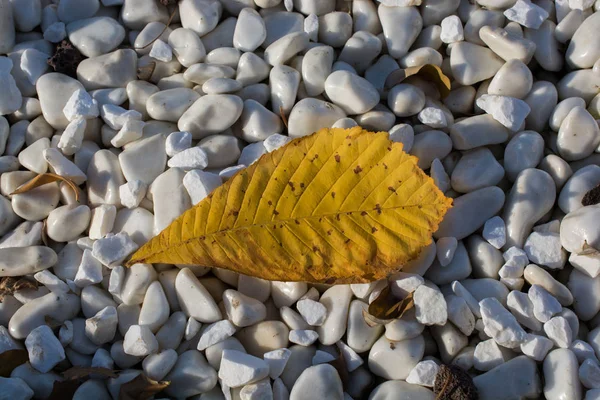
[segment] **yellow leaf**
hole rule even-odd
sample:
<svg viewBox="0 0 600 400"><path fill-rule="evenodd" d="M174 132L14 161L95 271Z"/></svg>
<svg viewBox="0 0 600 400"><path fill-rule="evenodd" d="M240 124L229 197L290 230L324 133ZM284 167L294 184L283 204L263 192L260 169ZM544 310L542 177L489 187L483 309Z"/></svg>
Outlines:
<svg viewBox="0 0 600 400"><path fill-rule="evenodd" d="M386 132L372 133L357 127L350 129L324 129L312 135L296 139L276 151L264 155L254 164L238 173L194 207L186 212L134 254L127 264L145 263L198 264L228 269L244 274L271 280L335 283L354 283L371 281L383 278L417 256L423 247L431 243L431 237L451 203L424 172L417 167L417 158L402 152L402 144L390 142Z"/></svg>
<svg viewBox="0 0 600 400"><path fill-rule="evenodd" d="M40 186L50 183L58 181L63 181L70 186L75 193L75 198L78 203L79 201L79 189L77 185L72 181L67 178L61 176L56 174L50 173L44 173L36 176L27 182L19 186L16 190L11 193L11 195L20 194L28 192Z"/></svg>
<svg viewBox="0 0 600 400"><path fill-rule="evenodd" d="M404 69L399 69L392 72L387 78L385 84L385 88L390 88L400 83L405 79L411 76L418 76L425 79L427 81L434 83L438 89L442 98L444 98L450 93L451 87L450 79L443 73L440 67L432 64L426 64L426 65L415 67L411 67Z"/></svg>

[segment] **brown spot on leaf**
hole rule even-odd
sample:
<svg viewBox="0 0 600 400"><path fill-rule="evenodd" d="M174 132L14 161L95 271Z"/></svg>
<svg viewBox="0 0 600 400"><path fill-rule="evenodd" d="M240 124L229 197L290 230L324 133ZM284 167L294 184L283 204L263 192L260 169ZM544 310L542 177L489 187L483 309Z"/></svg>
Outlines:
<svg viewBox="0 0 600 400"><path fill-rule="evenodd" d="M326 232L328 236L331 236L332 234L332 230L329 230Z"/></svg>
<svg viewBox="0 0 600 400"><path fill-rule="evenodd" d="M339 163L341 159L340 155L338 154L337 153L334 157L335 161Z"/></svg>
<svg viewBox="0 0 600 400"><path fill-rule="evenodd" d="M361 214L361 216L363 216L367 215L367 212L366 211L362 211Z"/></svg>
<svg viewBox="0 0 600 400"><path fill-rule="evenodd" d="M356 174L360 174L358 173L362 172L362 169L360 165L357 165L355 169L352 171Z"/></svg>
<svg viewBox="0 0 600 400"><path fill-rule="evenodd" d="M387 171L388 167L385 163L384 163L383 162L384 169L386 169Z"/></svg>
<svg viewBox="0 0 600 400"><path fill-rule="evenodd" d="M390 186L388 188L389 191L396 193L396 191L394 187Z"/></svg>
<svg viewBox="0 0 600 400"><path fill-rule="evenodd" d="M273 213L275 215L279 215L279 212L276 210L274 210Z"/></svg>
<svg viewBox="0 0 600 400"><path fill-rule="evenodd" d="M336 193L335 192L331 192L331 197L334 198L335 198Z"/></svg>
<svg viewBox="0 0 600 400"><path fill-rule="evenodd" d="M375 227L372 227L371 230L372 233L374 233L378 231L379 230Z"/></svg>
<svg viewBox="0 0 600 400"><path fill-rule="evenodd" d="M305 186L306 185L302 182L299 184L300 188L304 188Z"/></svg>
<svg viewBox="0 0 600 400"><path fill-rule="evenodd" d="M270 206L272 205L272 201L270 199L268 202L269 207Z"/></svg>
<svg viewBox="0 0 600 400"><path fill-rule="evenodd" d="M290 181L289 183L288 181L288 184L290 187L293 193L295 190L295 185L294 183Z"/></svg>

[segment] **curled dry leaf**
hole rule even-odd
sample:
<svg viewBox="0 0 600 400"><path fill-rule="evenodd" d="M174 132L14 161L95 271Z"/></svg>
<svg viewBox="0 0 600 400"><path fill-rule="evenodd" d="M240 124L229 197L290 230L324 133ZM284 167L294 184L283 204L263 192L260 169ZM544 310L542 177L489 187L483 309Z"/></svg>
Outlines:
<svg viewBox="0 0 600 400"><path fill-rule="evenodd" d="M19 186L16 190L11 193L11 195L20 194L28 192L36 188L49 183L60 181L67 183L75 193L75 198L78 203L79 201L79 188L74 182L69 179L53 173L44 173L38 175L27 182Z"/></svg>
<svg viewBox="0 0 600 400"><path fill-rule="evenodd" d="M401 318L406 312L414 307L413 292L409 293L408 296L401 300L398 300L391 292L389 286L386 286L375 300L371 302L368 308L368 314L376 319L384 321Z"/></svg>
<svg viewBox="0 0 600 400"><path fill-rule="evenodd" d="M58 400L71 399L79 386L92 377L92 375L99 375L108 378L117 378L118 376L117 372L103 367L71 367L62 373L63 380L53 382L54 383L52 392L48 400Z"/></svg>
<svg viewBox="0 0 600 400"><path fill-rule="evenodd" d="M417 165L417 158L402 152L402 144L391 142L386 132L372 133L356 127L351 129L324 129L312 135L296 139L284 146L263 156L255 163L239 172L195 206L187 211L132 256L127 265L139 263L197 264L228 269L244 274L269 280L317 282L331 284L368 282L384 278L418 255L423 247L431 243L431 237L452 202Z"/></svg>
<svg viewBox="0 0 600 400"><path fill-rule="evenodd" d="M119 396L119 400L148 400L155 394L160 392L169 386L170 382L166 381L156 381L149 378L144 374L141 374L132 380L122 385L120 389Z"/></svg>
<svg viewBox="0 0 600 400"><path fill-rule="evenodd" d="M15 368L27 362L29 358L27 350L21 349L15 349L11 350L8 350L0 354L0 377L10 377L10 375Z"/></svg>
<svg viewBox="0 0 600 400"><path fill-rule="evenodd" d="M476 400L479 398L477 388L468 372L455 365L442 365L436 376L433 391L436 396L436 400Z"/></svg>
<svg viewBox="0 0 600 400"><path fill-rule="evenodd" d="M3 301L6 295L11 295L15 292L19 290L26 289L37 289L38 285L37 281L30 280L26 278L22 277L2 277L0 280L0 302Z"/></svg>
<svg viewBox="0 0 600 400"><path fill-rule="evenodd" d="M92 374L95 374L111 378L115 378L119 375L115 371L107 368L99 367L73 367L61 373L63 377L68 380L74 380L83 378L88 377Z"/></svg>
<svg viewBox="0 0 600 400"><path fill-rule="evenodd" d="M600 203L600 185L597 185L586 193L585 194L581 202L583 206L595 205L596 204Z"/></svg>
<svg viewBox="0 0 600 400"><path fill-rule="evenodd" d="M385 88L389 89L400 83L405 79L411 76L417 76L422 78L427 81L434 83L438 89L442 98L444 98L450 93L451 85L450 79L443 73L440 67L432 64L427 64L419 67L411 67L404 69L399 69L392 72L387 78L385 84Z"/></svg>
<svg viewBox="0 0 600 400"><path fill-rule="evenodd" d="M148 81L149 81L156 67L156 62L152 61L145 65L141 66L138 67L137 72L137 76L139 80Z"/></svg>

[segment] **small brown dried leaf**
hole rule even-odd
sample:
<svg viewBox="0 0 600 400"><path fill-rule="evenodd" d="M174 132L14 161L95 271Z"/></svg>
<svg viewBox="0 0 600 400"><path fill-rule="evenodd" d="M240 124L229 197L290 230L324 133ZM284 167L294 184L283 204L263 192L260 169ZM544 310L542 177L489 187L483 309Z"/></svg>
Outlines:
<svg viewBox="0 0 600 400"><path fill-rule="evenodd" d="M388 320L400 318L403 316L406 311L410 310L414 306L413 293L411 293L405 298L399 301L391 292L389 286L383 289L378 297L369 305L368 314L369 314L377 319L384 320Z"/></svg>
<svg viewBox="0 0 600 400"><path fill-rule="evenodd" d="M149 81L156 67L156 62L151 62L146 65L138 67L137 72L137 76L139 80Z"/></svg>
<svg viewBox="0 0 600 400"><path fill-rule="evenodd" d="M587 192L582 199L581 203L584 206L594 205L600 203L600 184L598 185Z"/></svg>
<svg viewBox="0 0 600 400"><path fill-rule="evenodd" d="M28 361L28 352L23 349L12 349L4 352L0 354L0 377L9 377L12 371L17 367L23 364Z"/></svg>
<svg viewBox="0 0 600 400"><path fill-rule="evenodd" d="M76 380L71 380L55 381L53 386L53 390L47 400L59 400L72 399L78 387L85 381L81 379Z"/></svg>
<svg viewBox="0 0 600 400"><path fill-rule="evenodd" d="M26 289L37 289L38 285L37 281L33 281L26 278L20 277L4 277L0 279L0 301L3 301L6 295L11 295L15 292L19 290Z"/></svg>
<svg viewBox="0 0 600 400"><path fill-rule="evenodd" d="M11 195L20 194L28 192L36 188L46 184L55 182L62 181L69 185L75 193L75 198L78 203L79 201L79 188L74 182L69 179L56 174L50 173L43 173L45 174L40 174L33 178L29 181L19 186L16 190L11 193Z"/></svg>
<svg viewBox="0 0 600 400"><path fill-rule="evenodd" d="M432 64L427 64L422 66L396 70L389 75L386 80L384 85L387 90L400 83L405 79L411 76L417 76L436 85L442 98L444 98L450 93L451 85L450 79L443 73L440 67Z"/></svg>
<svg viewBox="0 0 600 400"><path fill-rule="evenodd" d="M170 382L166 381L155 381L148 378L145 374L140 374L134 379L122 385L120 389L119 396L119 400L148 400L155 394L160 392L170 385Z"/></svg>
<svg viewBox="0 0 600 400"><path fill-rule="evenodd" d="M288 123L287 118L283 109L284 108L280 106L279 109L279 114L286 129L288 128Z"/></svg>
<svg viewBox="0 0 600 400"><path fill-rule="evenodd" d="M477 388L474 384L470 375L463 369L454 365L442 365L438 373L435 378L435 382L433 390L434 394L436 394L436 400L476 400L479 398Z"/></svg>
<svg viewBox="0 0 600 400"><path fill-rule="evenodd" d="M95 374L100 375L111 378L115 378L119 375L116 372L110 369L101 367L73 367L61 373L63 377L68 380L74 380L89 377L90 374Z"/></svg>

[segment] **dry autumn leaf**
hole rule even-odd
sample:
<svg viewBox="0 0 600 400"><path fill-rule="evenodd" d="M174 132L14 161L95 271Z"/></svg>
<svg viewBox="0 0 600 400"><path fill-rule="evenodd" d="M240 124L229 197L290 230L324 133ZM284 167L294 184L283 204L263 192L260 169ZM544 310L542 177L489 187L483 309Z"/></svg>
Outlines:
<svg viewBox="0 0 600 400"><path fill-rule="evenodd" d="M27 182L21 185L11 193L11 195L20 194L28 192L40 186L50 183L58 181L63 181L68 184L75 193L75 198L78 203L79 201L79 189L77 185L72 181L66 178L56 174L50 173L44 173L38 175Z"/></svg>
<svg viewBox="0 0 600 400"><path fill-rule="evenodd" d="M147 400L152 398L156 394L160 392L169 386L170 382L166 381L156 381L149 378L144 374L141 374L132 380L122 385L120 389L119 396L119 400Z"/></svg>
<svg viewBox="0 0 600 400"><path fill-rule="evenodd" d="M38 285L37 281L32 280L22 277L4 277L0 279L0 302L3 301L6 295L11 295L15 292L19 290L26 289L37 289Z"/></svg>
<svg viewBox="0 0 600 400"><path fill-rule="evenodd" d="M434 83L438 89L442 98L444 98L450 93L451 85L451 81L442 71L440 67L432 64L426 64L426 65L415 67L411 67L404 69L399 69L392 72L387 78L385 82L385 87L390 88L400 83L405 79L411 76L418 76L423 78L427 81Z"/></svg>
<svg viewBox="0 0 600 400"><path fill-rule="evenodd" d="M389 320L401 318L404 314L404 313L413 308L414 304L412 291L406 298L399 300L391 293L389 286L386 286L375 300L369 304L368 310L368 314L380 320Z"/></svg>
<svg viewBox="0 0 600 400"><path fill-rule="evenodd" d="M0 354L0 377L10 377L11 372L17 367L23 364L29 360L29 356L27 350L21 349L14 349L12 350L8 350Z"/></svg>
<svg viewBox="0 0 600 400"><path fill-rule="evenodd" d="M401 143L392 143L385 132L371 133L358 127L350 129L324 129L312 135L296 139L279 149L263 156L254 164L238 173L194 207L186 212L134 254L127 264L145 263L198 264L229 269L244 274L271 280L320 282L327 283L360 283L383 278L417 256L423 247L431 242L431 237L451 203L424 172L418 168L416 158L403 152Z"/></svg>

